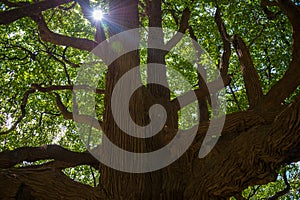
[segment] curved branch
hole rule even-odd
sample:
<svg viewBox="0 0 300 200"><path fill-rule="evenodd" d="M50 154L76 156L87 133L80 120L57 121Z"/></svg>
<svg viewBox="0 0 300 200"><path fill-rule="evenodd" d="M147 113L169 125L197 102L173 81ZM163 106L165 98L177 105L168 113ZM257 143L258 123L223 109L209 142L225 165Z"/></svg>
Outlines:
<svg viewBox="0 0 300 200"><path fill-rule="evenodd" d="M40 34L41 39L47 42L58 45L68 46L79 49L89 51L91 51L99 44L91 40L79 38L75 38L58 34L51 31L48 27L42 15L43 14L38 14L30 17L37 23Z"/></svg>
<svg viewBox="0 0 300 200"><path fill-rule="evenodd" d="M283 190L278 192L274 195L271 197L267 199L269 200L276 200L280 197L281 197L286 194L290 191L291 187L287 179L286 170L283 172L283 179L286 186Z"/></svg>
<svg viewBox="0 0 300 200"><path fill-rule="evenodd" d="M9 24L15 21L24 17L31 16L35 14L37 14L45 10L56 7L57 6L68 3L74 1L72 0L44 0L46 1L39 2L32 4L25 5L15 9L7 11L1 12L0 13L0 24ZM15 4L18 5L18 3Z"/></svg>
<svg viewBox="0 0 300 200"><path fill-rule="evenodd" d="M299 76L300 72L300 22L300 9L290 1L277 1L280 8L287 16L292 25L293 31L292 36L293 40L292 49L292 59L287 70L284 75L270 90L267 94L264 100L266 108L273 107L279 105L287 98L291 95L300 84L300 80Z"/></svg>
<svg viewBox="0 0 300 200"><path fill-rule="evenodd" d="M25 199L25 195L27 197L26 199L63 199L67 200L80 199L107 199L104 191L98 187L94 188L90 186L82 184L78 182L72 180L59 170L48 168L28 169L16 169L0 170L0 191L2 199L15 199L16 197L19 199Z"/></svg>
<svg viewBox="0 0 300 200"><path fill-rule="evenodd" d="M167 49L171 50L181 39L182 37L182 33L186 33L185 32L189 27L189 25L188 20L189 22L191 12L189 8L187 7L182 11L182 15L178 31L167 43L166 45Z"/></svg>
<svg viewBox="0 0 300 200"><path fill-rule="evenodd" d="M100 162L87 152L73 152L66 149L58 145L46 145L39 147L23 147L10 151L6 151L0 152L0 168L10 168L24 161L31 162L48 159L54 159L55 161L59 161L64 162L69 164L67 165L82 165L86 164L89 165L98 166Z"/></svg>
<svg viewBox="0 0 300 200"><path fill-rule="evenodd" d="M56 97L56 103L60 111L65 119L69 120L73 120L79 123L82 123L88 125L97 129L100 130L103 124L103 122L92 117L88 115L81 115L77 113L78 111L76 110L74 111L75 113L68 111L67 107L63 104L59 95L60 94L54 93Z"/></svg>
<svg viewBox="0 0 300 200"><path fill-rule="evenodd" d="M195 179L189 183L189 187L185 191L186 199L191 195L210 194L211 199L217 199L217 197L226 197L238 192L250 185L261 185L276 180L277 175L276 171L282 164L287 164L292 160L299 159L300 149L300 118L299 114L300 110L300 94L296 100L282 111L277 112L277 116L273 116L270 120L252 125L247 129L243 129L244 125L236 126L237 124L231 123L228 125L242 128L241 130L231 131L226 134L223 134L214 148L205 158L201 159L195 158L193 165L193 175ZM194 149L191 153L192 156L198 149L193 145ZM262 115L263 120L267 117L266 113ZM198 142L198 147L201 146L201 141L196 139ZM211 175L207 171L214 172ZM208 166L206 163L210 163Z"/></svg>

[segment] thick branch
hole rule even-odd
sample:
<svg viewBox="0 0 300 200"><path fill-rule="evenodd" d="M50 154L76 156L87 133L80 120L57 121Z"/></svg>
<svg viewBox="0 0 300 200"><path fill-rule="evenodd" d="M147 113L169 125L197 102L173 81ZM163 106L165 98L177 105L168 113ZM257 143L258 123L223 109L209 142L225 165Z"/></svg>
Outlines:
<svg viewBox="0 0 300 200"><path fill-rule="evenodd" d="M35 147L23 147L10 151L6 151L0 152L0 168L10 168L17 164L18 164L24 161L31 162L48 159L53 159L56 161L60 161L74 165L84 165L84 164L96 166L99 164L99 161L90 154L86 152L80 153L82 152L73 152L66 149L58 145L45 145L47 146Z"/></svg>
<svg viewBox="0 0 300 200"><path fill-rule="evenodd" d="M95 188L76 182L72 180L59 170L46 168L30 169L18 169L0 170L0 193L2 199L63 199L69 200L78 199L107 199L105 193L99 187ZM29 197L31 198L24 198L24 196Z"/></svg>
<svg viewBox="0 0 300 200"><path fill-rule="evenodd" d="M97 45L97 43L93 41L87 39L68 37L70 36L65 36L52 32L48 27L42 15L38 14L31 17L37 23L40 34L41 39L47 42L58 45L68 46L83 50L90 51L92 51Z"/></svg>
<svg viewBox="0 0 300 200"><path fill-rule="evenodd" d="M261 100L263 95L262 88L260 83L259 76L253 64L253 63L249 50L244 42L240 36L236 35L234 35L233 44L236 50L239 60L245 84L247 96L248 98L250 108L254 108L257 104L259 104Z"/></svg>
<svg viewBox="0 0 300 200"><path fill-rule="evenodd" d="M21 7L11 10L3 12L0 12L0 24L8 24L13 22L21 18L34 15L35 14L37 14L45 10L56 7L57 6L71 2L73 1L71 0L44 0L46 1L39 2L32 4L25 5Z"/></svg>
<svg viewBox="0 0 300 200"><path fill-rule="evenodd" d="M300 106L300 96L298 96L295 102L287 107L272 119L264 122L253 125L245 130L243 125L238 126L232 123L230 125L241 128L241 130L232 131L222 135L213 149L205 158L201 159L195 158L193 172L194 180L190 182L190 186L186 190L186 198L203 194L208 194L211 199L222 197L230 196L234 193L238 193L250 185L258 185L265 184L271 181L275 181L277 176L276 171L282 164L288 164L291 160L295 160L295 156L299 159L300 147L300 122L299 118ZM266 112L261 117L266 118ZM201 147L201 141L197 144ZM295 150L298 150L297 154Z"/></svg>

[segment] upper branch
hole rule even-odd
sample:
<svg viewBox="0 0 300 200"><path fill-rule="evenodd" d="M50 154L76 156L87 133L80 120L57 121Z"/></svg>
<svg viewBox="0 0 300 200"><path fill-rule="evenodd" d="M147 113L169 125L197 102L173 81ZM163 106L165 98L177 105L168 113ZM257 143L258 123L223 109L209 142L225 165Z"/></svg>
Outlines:
<svg viewBox="0 0 300 200"><path fill-rule="evenodd" d="M228 78L227 76L228 73L229 61L231 54L231 48L230 37L227 32L225 25L222 19L221 14L218 7L217 8L215 15L215 21L218 27L219 33L220 33L223 44L223 51L221 60L219 68L221 76L224 80L224 78Z"/></svg>
<svg viewBox="0 0 300 200"><path fill-rule="evenodd" d="M49 42L53 44L67 46L73 47L79 49L88 51L92 51L98 44L95 42L91 40L79 38L75 38L67 36L65 36L52 32L48 27L41 13L36 15L32 16L32 19L37 23L40 34L41 39L45 41Z"/></svg>
<svg viewBox="0 0 300 200"><path fill-rule="evenodd" d="M49 159L53 159L57 161L62 161L67 163L71 163L76 166L76 165L80 165L85 164L97 166L100 162L90 154L86 152L73 152L66 149L58 145L45 145L47 146L35 147L23 147L10 151L6 151L0 152L0 168L10 168L19 163L25 161L30 162L34 162L40 160Z"/></svg>
<svg viewBox="0 0 300 200"><path fill-rule="evenodd" d="M259 76L255 68L248 48L240 36L236 35L234 35L233 42L233 44L236 50L236 52L238 56L244 80L248 99L250 108L252 108L259 104L261 100L263 95L262 88L260 83Z"/></svg>
<svg viewBox="0 0 300 200"><path fill-rule="evenodd" d="M92 14L93 10L90 4L89 0L77 0L77 1L81 8L81 10L85 18L89 20L91 24L95 26L96 28L95 40L99 43L100 43L105 40L106 40L106 38L103 27L101 22L99 21L94 20L93 16Z"/></svg>
<svg viewBox="0 0 300 200"><path fill-rule="evenodd" d="M37 14L43 11L48 9L53 8L62 4L65 4L70 2L74 0L46 0L44 1L39 2L32 4L28 4L12 10L1 12L0 13L0 24L8 24L13 22L19 19L27 16L31 16L35 14ZM18 5L20 4L15 4Z"/></svg>
<svg viewBox="0 0 300 200"><path fill-rule="evenodd" d="M191 12L189 8L187 6L182 12L182 14L178 31L168 42L166 45L169 50L170 50L180 41L182 37L182 33L186 33L185 32L189 27L189 21Z"/></svg>
<svg viewBox="0 0 300 200"><path fill-rule="evenodd" d="M268 7L269 6L278 6L278 3L274 1L264 0L261 1L261 6L268 19L271 20L275 19L275 18L278 14L279 13L275 13L269 10Z"/></svg>

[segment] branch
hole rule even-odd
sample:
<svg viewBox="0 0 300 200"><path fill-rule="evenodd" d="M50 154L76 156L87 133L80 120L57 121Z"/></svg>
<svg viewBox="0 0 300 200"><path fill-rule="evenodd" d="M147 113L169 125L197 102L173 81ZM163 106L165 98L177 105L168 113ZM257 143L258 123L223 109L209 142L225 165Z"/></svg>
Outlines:
<svg viewBox="0 0 300 200"><path fill-rule="evenodd" d="M10 168L24 161L31 162L48 159L53 159L56 161L60 161L68 164L69 165L75 165L73 166L88 164L86 165L91 165L95 166L99 165L99 161L92 156L92 155L87 152L73 152L66 149L58 145L46 145L39 147L23 147L10 151L6 151L0 152L0 168Z"/></svg>
<svg viewBox="0 0 300 200"><path fill-rule="evenodd" d="M98 44L95 42L91 40L79 38L75 38L58 34L51 31L48 27L42 15L43 14L38 14L30 17L37 23L40 34L41 39L47 42L58 45L68 46L79 49L88 51L92 51Z"/></svg>
<svg viewBox="0 0 300 200"><path fill-rule="evenodd" d="M254 196L257 192L258 190L261 186L262 185L257 186L255 186L257 187L253 186L247 198L247 200L251 200L249 199Z"/></svg>
<svg viewBox="0 0 300 200"><path fill-rule="evenodd" d="M46 87L42 87L41 85L37 84L31 84L31 87L39 91L40 92L50 92L54 91L69 90L73 90L75 86L76 91L77 90L91 90L89 91L95 90L95 93L100 94L104 94L105 92L104 90L98 89L94 89L88 85L57 85L53 85Z"/></svg>
<svg viewBox="0 0 300 200"><path fill-rule="evenodd" d="M24 17L31 16L35 14L37 14L45 10L56 7L57 6L71 2L73 1L71 0L44 0L46 1L39 2L32 4L25 5L15 9L7 11L1 12L0 13L0 24L8 24L13 22Z"/></svg>
<svg viewBox="0 0 300 200"><path fill-rule="evenodd" d="M220 33L223 45L223 51L221 60L219 68L220 72L222 78L225 79L229 78L228 76L228 72L229 62L231 54L231 48L230 37L227 32L225 25L222 19L220 11L217 5L217 9L215 15L215 21L218 27L219 33Z"/></svg>
<svg viewBox="0 0 300 200"><path fill-rule="evenodd" d="M251 40L250 41L248 45L248 49L250 49L250 48L259 37L261 37L262 34L265 29L265 23L264 25L263 23L262 28L256 36Z"/></svg>
<svg viewBox="0 0 300 200"><path fill-rule="evenodd" d="M201 99L209 96L211 92L212 93L215 93L224 88L224 86L225 86L229 85L230 81L230 79L222 79L224 83L224 85L222 84L220 84L220 80L218 78L217 80L207 83L207 87L197 89L192 91L188 91L188 92L172 100L171 103L174 105L172 106L176 106L176 109L179 110L183 107L188 105L193 102L194 102L193 95L194 97L194 93L197 97L197 99ZM181 104L179 107L178 102L178 101L182 103ZM208 91L208 88L212 89L210 90L212 91Z"/></svg>
<svg viewBox="0 0 300 200"><path fill-rule="evenodd" d="M92 25L96 27L96 29L95 40L99 43L100 43L105 40L106 40L106 38L103 27L101 22L99 21L94 20L93 15L93 9L91 8L89 0L77 0L81 8L81 10L85 18L89 20Z"/></svg>
<svg viewBox="0 0 300 200"><path fill-rule="evenodd" d="M241 191L240 193L239 193L234 196L236 199L237 200L246 200L245 196L244 198Z"/></svg>
<svg viewBox="0 0 300 200"><path fill-rule="evenodd" d="M283 179L286 186L284 190L283 188L283 190L278 192L274 195L271 197L267 199L269 200L276 200L278 199L289 192L291 188L291 187L287 179L286 170L283 172Z"/></svg>
<svg viewBox="0 0 300 200"><path fill-rule="evenodd" d="M171 50L181 39L181 37L182 33L186 33L185 32L189 27L189 25L188 20L189 22L191 12L188 7L183 10L182 15L178 32L168 41L166 45L167 49Z"/></svg>
<svg viewBox="0 0 300 200"><path fill-rule="evenodd" d="M261 1L261 6L268 19L271 20L275 19L276 17L279 13L275 13L271 11L267 8L268 6L272 7L273 6L278 6L278 3L274 1L264 0Z"/></svg>
<svg viewBox="0 0 300 200"><path fill-rule="evenodd" d="M14 130L17 126L22 120L25 117L26 113L26 105L28 101L29 95L35 92L35 90L34 89L30 89L28 90L24 93L24 94L20 108L21 108L21 114L18 118L16 122L7 130L2 132L0 132L0 136L1 135L7 134Z"/></svg>
<svg viewBox="0 0 300 200"><path fill-rule="evenodd" d="M19 199L25 199L24 196L31 197L26 199L63 199L67 200L80 199L108 199L103 190L98 187L94 188L92 187L72 180L59 170L46 168L30 169L16 169L0 170L0 191L2 199L15 199L16 197Z"/></svg>
<svg viewBox="0 0 300 200"><path fill-rule="evenodd" d="M196 44L197 39L192 28L193 27L189 27L189 31L190 37L196 42L193 42L194 47L196 51L197 61L197 66L198 72L197 70L198 80L198 85L200 90L207 90L206 85L206 77L202 77L202 75L206 76L206 71L202 65L200 64L201 58L201 54L202 52L200 48L199 50L199 45ZM208 99L211 97L209 96L202 98L198 99L199 108L199 112L200 118L199 116L200 121L208 121L209 119L209 114L207 102L207 99L212 100ZM200 71L203 72L205 72L201 75Z"/></svg>
<svg viewBox="0 0 300 200"><path fill-rule="evenodd" d="M96 128L96 129L100 130L103 124L102 121L96 119L88 115L81 115L77 113L75 113L68 111L67 107L63 104L59 95L60 94L54 93L56 97L56 103L61 113L66 120L73 120L79 123L81 123L89 125L92 127ZM74 111L77 112L77 111L78 110Z"/></svg>
<svg viewBox="0 0 300 200"><path fill-rule="evenodd" d="M290 1L278 1L279 7L287 16L292 25L293 30L292 39L293 37L292 52L292 59L289 65L288 69L284 75L270 90L267 94L264 100L266 108L273 107L279 105L287 98L291 95L300 84L300 77L299 79L300 70L300 20L299 22L300 16L300 9Z"/></svg>
<svg viewBox="0 0 300 200"><path fill-rule="evenodd" d="M259 76L254 66L249 50L244 42L240 36L236 35L234 35L233 42L233 44L236 50L239 60L243 77L245 85L250 108L253 108L260 103L263 96L262 88L260 83Z"/></svg>

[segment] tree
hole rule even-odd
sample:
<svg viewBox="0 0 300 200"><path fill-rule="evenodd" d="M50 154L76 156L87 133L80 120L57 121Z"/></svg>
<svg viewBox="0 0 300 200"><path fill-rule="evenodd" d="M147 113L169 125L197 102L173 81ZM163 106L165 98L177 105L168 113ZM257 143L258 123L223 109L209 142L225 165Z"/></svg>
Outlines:
<svg viewBox="0 0 300 200"><path fill-rule="evenodd" d="M242 191L249 186L260 185L275 181L281 167L300 160L300 143L299 124L300 98L298 92L300 68L300 13L299 2L289 0L267 1L197 1L147 0L143 1L127 0L101 1L75 0L14 1L0 0L1 56L1 134L2 150L0 154L0 194L3 199L151 199L227 199L233 196L238 199L243 199ZM119 171L102 164L88 152L76 131L74 121L78 119L72 96L77 68L81 67L86 56L101 42L123 31L147 26L172 28L191 37L207 50L218 68L226 90L225 97L228 103L225 123L220 137L217 143L208 155L200 159L198 153L213 115L210 104L212 98L203 83L203 78L189 70L188 66L181 67L185 62L179 58L174 58L174 68L184 74L195 87L200 113L197 134L192 144L180 158L168 166L156 171L145 173L128 173ZM155 104L161 104L166 108L168 117L164 128L153 138L144 140L129 136L118 127L112 114L110 101L114 87L123 75L141 62L166 64L167 52L149 48L146 52L135 50L121 56L108 66L96 90L98 121L109 139L123 149L136 152L150 152L168 144L179 128L178 99L166 88L156 84L147 84L137 90L130 101L131 118L138 124L144 126L149 123L149 108ZM96 183L95 171L100 174L98 187L93 187L74 181L79 176L68 168L83 165L94 168L84 167L75 172L84 174L90 169ZM96 21L91 14L94 7L101 7L107 11L106 22ZM284 173L281 174L288 188L275 195L280 196L288 192L290 186ZM148 66L148 80L159 75ZM157 36L163 44L163 31ZM167 73L163 72L162 77L167 81ZM91 122L82 118L81 122Z"/></svg>

